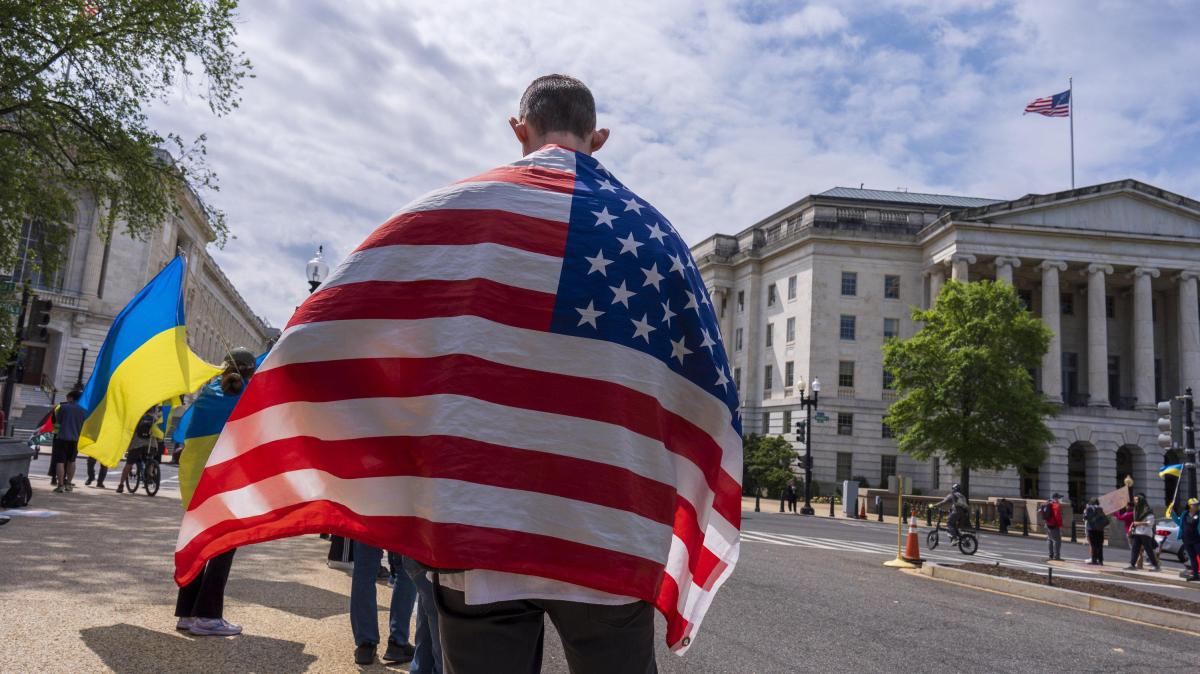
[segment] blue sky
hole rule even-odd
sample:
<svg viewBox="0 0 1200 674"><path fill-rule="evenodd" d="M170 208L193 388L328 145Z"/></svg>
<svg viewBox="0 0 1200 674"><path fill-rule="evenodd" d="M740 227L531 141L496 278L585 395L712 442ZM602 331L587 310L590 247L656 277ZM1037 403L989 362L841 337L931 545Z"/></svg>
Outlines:
<svg viewBox="0 0 1200 674"><path fill-rule="evenodd" d="M208 135L209 161L221 178L221 191L205 197L226 212L235 240L214 254L255 310L281 326L304 295L303 263L322 244L336 263L399 206L428 190L518 157L506 122L529 79L550 72L567 72L588 81L600 104L600 123L614 133L598 157L626 183L656 205L692 243L716 231L737 231L797 199L839 185L1009 198L1069 188L1067 120L1020 114L1028 101L1066 89L1068 75L1075 76L1077 184L1082 185L1132 177L1193 197L1200 196L1200 95L1191 72L1200 60L1200 10L1195 2L878 0L871 2L722 2L712 1L482 3L471 0L424 2L255 0L243 3L238 40L256 66L240 108L227 118L213 118L197 95L199 81L154 108L152 118L162 131Z"/></svg>

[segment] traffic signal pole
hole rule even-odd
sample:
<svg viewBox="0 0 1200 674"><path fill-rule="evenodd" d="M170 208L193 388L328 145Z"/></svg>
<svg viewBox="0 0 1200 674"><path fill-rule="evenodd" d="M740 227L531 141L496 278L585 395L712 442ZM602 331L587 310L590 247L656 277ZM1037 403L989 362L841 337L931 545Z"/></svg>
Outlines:
<svg viewBox="0 0 1200 674"><path fill-rule="evenodd" d="M1196 474L1197 452L1195 440L1194 419L1194 403L1192 390L1189 386L1184 397L1185 463L1184 468L1187 484L1187 499L1197 498L1197 478Z"/></svg>

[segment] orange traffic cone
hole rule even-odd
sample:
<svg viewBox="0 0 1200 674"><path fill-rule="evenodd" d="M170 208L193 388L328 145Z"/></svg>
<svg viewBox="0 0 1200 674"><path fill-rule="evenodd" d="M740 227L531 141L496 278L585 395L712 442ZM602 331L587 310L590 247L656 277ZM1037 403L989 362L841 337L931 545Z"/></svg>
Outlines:
<svg viewBox="0 0 1200 674"><path fill-rule="evenodd" d="M865 506L865 498L861 503L858 519L864 520L868 518L867 517Z"/></svg>
<svg viewBox="0 0 1200 674"><path fill-rule="evenodd" d="M919 539L917 531L917 519L914 513L910 516L909 527L903 558L907 561L912 562L921 562L919 551Z"/></svg>

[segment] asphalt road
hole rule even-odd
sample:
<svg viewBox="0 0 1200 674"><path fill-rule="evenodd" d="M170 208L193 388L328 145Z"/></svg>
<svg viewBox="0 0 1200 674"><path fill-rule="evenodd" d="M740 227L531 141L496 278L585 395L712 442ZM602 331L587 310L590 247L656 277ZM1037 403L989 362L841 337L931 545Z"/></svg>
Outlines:
<svg viewBox="0 0 1200 674"><path fill-rule="evenodd" d="M882 562L895 554L892 546L886 554L845 540L895 544L895 528L868 522L839 521L762 513L746 513L743 530L814 539L821 547L754 542L752 532L743 543L738 568L717 597L690 652L679 658L660 645L659 670L670 673L883 671L1056 672L1139 672L1186 670L1200 658L1200 637L935 581L882 567ZM1045 541L1016 540L985 536L975 561L982 561L984 551L1035 560ZM567 672L553 630L548 628L546 672Z"/></svg>

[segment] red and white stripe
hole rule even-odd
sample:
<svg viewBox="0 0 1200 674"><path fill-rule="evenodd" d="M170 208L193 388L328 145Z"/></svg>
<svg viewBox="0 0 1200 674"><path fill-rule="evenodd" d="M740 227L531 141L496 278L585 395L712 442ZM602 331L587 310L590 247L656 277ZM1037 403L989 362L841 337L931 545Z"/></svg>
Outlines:
<svg viewBox="0 0 1200 674"><path fill-rule="evenodd" d="M1053 96L1047 97L1039 98L1028 104L1024 111L1026 113L1035 113L1053 117L1065 117L1069 116L1069 101L1066 105L1060 106L1057 108L1053 107Z"/></svg>
<svg viewBox="0 0 1200 674"><path fill-rule="evenodd" d="M575 182L575 154L554 147L423 197L401 209L363 243L300 308L248 388L217 442L181 527L176 553L178 582L193 579L205 560L239 545L306 533L332 532L400 552L437 568L483 569L542 577L653 602L668 620L667 643L678 652L686 650L715 592L735 567L739 547L741 446L725 404L647 354L613 343L554 334L550 327Z"/></svg>

